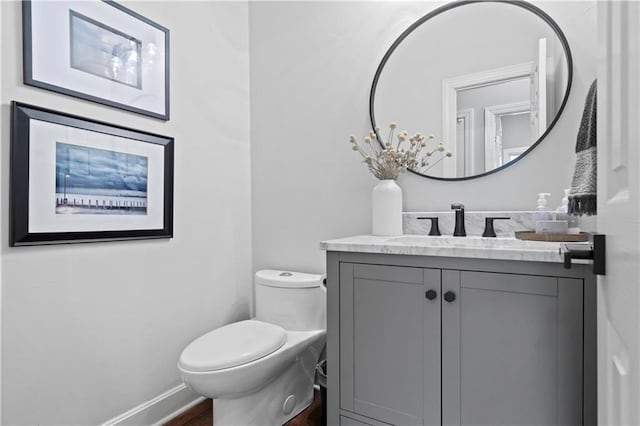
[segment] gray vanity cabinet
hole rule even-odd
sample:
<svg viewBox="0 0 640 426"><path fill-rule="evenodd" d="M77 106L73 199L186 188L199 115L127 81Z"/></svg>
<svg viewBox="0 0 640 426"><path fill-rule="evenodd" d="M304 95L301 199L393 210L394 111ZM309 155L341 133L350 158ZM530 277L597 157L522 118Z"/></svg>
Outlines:
<svg viewBox="0 0 640 426"><path fill-rule="evenodd" d="M562 276L560 266L529 265L522 274L517 266L498 271L503 263L487 261L491 267L481 268L482 261L468 262L450 259L441 261L442 267L437 267L439 259L401 261L408 256L395 256L328 253L329 305L328 328L329 396L328 425L335 425L571 425L590 424L593 410L584 403L595 403L594 356L584 354L586 338L594 346L593 333L584 326L585 280L580 268Z"/></svg>
<svg viewBox="0 0 640 426"><path fill-rule="evenodd" d="M442 301L442 393L443 423L449 425L582 425L582 382L583 280L543 276L443 270L443 292L457 294L453 302Z"/></svg>
<svg viewBox="0 0 640 426"><path fill-rule="evenodd" d="M340 345L341 349L340 364L351 368L341 368L340 383L341 407L387 423L401 425L440 424L440 329L441 317L439 296L431 300L425 298L426 288L440 295L441 279L441 270L343 263L340 268Z"/></svg>

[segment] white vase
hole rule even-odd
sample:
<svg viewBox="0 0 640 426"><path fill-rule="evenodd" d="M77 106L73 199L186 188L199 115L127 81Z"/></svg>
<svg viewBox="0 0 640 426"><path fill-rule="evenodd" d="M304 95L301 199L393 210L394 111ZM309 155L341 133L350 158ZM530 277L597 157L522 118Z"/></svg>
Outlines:
<svg viewBox="0 0 640 426"><path fill-rule="evenodd" d="M402 235L402 189L396 184L395 180L388 179L386 180L380 180L377 185L373 188L372 195L372 234L379 236L395 236Z"/></svg>

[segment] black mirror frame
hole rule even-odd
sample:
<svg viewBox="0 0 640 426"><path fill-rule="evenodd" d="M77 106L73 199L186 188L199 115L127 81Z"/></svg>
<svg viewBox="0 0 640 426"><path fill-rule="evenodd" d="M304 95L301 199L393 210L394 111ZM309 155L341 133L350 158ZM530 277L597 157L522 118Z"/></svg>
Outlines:
<svg viewBox="0 0 640 426"><path fill-rule="evenodd" d="M376 71L370 91L369 104L369 114L372 127L376 134L379 144L384 147L381 136L377 132L374 111L375 93L382 70L390 57L397 47L405 38L426 21L440 14L460 6L477 3L504 3L524 8L539 17L551 27L560 40L566 56L568 71L566 90L561 104L555 116L543 134L523 153L516 159L484 173L461 177L440 177L427 175L411 169L407 170L417 175L431 179L445 181L463 181L478 178L492 174L511 166L527 155L545 139L561 116L569 97L572 85L573 75L573 62L570 47L564 34L556 22L545 12L536 6L525 1L515 0L460 0L442 6L428 13L409 26L392 44L383 57Z"/></svg>

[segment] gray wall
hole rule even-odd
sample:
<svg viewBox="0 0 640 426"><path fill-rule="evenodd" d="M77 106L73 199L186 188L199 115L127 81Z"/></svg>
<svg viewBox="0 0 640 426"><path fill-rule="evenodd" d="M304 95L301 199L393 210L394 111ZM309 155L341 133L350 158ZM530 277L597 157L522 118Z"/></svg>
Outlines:
<svg viewBox="0 0 640 426"><path fill-rule="evenodd" d="M324 271L324 253L317 248L320 240L370 232L371 191L375 183L357 155L349 149L348 135L364 136L369 129L368 96L373 75L385 51L404 29L435 6L426 2L256 2L249 5L251 63L252 207L254 270L268 266L314 271ZM596 2L538 2L538 6L554 17L567 36L575 61L573 88L564 114L548 137L535 151L508 169L483 178L461 182L441 182L406 173L400 180L406 211L448 210L451 202L461 201L471 210L534 209L537 192L552 192L550 206L560 205L562 189L570 182L574 157L574 143L587 90L596 75L596 60L593 53L596 45Z"/></svg>
<svg viewBox="0 0 640 426"><path fill-rule="evenodd" d="M2 241L2 425L39 424L81 425L98 424L164 392L180 383L176 363L181 350L193 339L212 328L249 315L251 291L250 193L248 11L247 3L175 2L123 2L127 7L171 29L171 120L167 123L22 85L20 2L2 2L1 77L2 148L1 183L2 228L8 230L9 101L16 100L175 137L175 239L165 240L8 248L5 232Z"/></svg>

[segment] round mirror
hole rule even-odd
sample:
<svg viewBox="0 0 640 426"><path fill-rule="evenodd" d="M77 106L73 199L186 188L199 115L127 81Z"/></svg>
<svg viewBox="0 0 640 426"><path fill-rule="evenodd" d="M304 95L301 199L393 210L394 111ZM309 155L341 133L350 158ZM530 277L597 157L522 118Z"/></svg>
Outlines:
<svg viewBox="0 0 640 426"><path fill-rule="evenodd" d="M393 44L386 53L375 74L370 96L370 115L373 128L395 122L401 129L435 135L427 149L428 157L411 171L426 177L444 180L464 180L489 174L511 165L528 153L544 139L560 116L568 98L572 79L572 60L567 40L558 26L546 13L528 2L492 1L463 1L446 5L431 12L410 26ZM384 142L379 133L378 142Z"/></svg>

